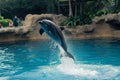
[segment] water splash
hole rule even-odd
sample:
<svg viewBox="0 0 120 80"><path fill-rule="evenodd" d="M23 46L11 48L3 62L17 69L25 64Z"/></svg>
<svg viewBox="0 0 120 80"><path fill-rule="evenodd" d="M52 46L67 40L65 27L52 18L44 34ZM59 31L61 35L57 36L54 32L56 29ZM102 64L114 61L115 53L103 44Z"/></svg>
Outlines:
<svg viewBox="0 0 120 80"><path fill-rule="evenodd" d="M40 66L38 69L27 72L25 72L21 74L10 77L11 78L7 80L30 80L28 79L33 80L120 80L120 67L117 67L109 65L91 65L83 64L79 64L72 66L68 67L70 66L68 64L64 65L60 64L61 65L45 66ZM63 60L66 63L66 57L65 59L64 57L65 61Z"/></svg>
<svg viewBox="0 0 120 80"><path fill-rule="evenodd" d="M72 75L86 76L95 77L96 74L97 76L98 72L94 70L92 70L81 68L76 64L74 62L72 58L66 57L62 57L61 60L61 64L56 67L65 74Z"/></svg>
<svg viewBox="0 0 120 80"><path fill-rule="evenodd" d="M77 62L77 65L72 59L68 57L63 57L60 59L61 63L62 64L56 64L52 61L51 60L52 64L53 65L42 65L36 66L38 67L34 69L32 68L29 70L24 70L23 72L19 72L19 68L17 71L15 67L10 67L18 73L16 74L10 75L10 74L7 76L0 76L0 80L120 80L120 66L114 66L111 64L112 65L92 64L83 64L79 62ZM8 51L2 50L0 48L0 53L1 53L0 55L3 56L3 59L6 60L4 56L8 55L9 54L10 56L10 53L5 53ZM52 53L56 55L60 53L56 52ZM59 52L64 53L64 51L62 50ZM55 48L51 48L54 50L55 52ZM10 70L7 70L7 72L10 72ZM0 72L4 74L2 71ZM11 58L14 58L14 54L13 57ZM51 44L53 45L52 42ZM10 60L13 61L15 60ZM24 65L23 63L22 65Z"/></svg>
<svg viewBox="0 0 120 80"><path fill-rule="evenodd" d="M50 41L49 46L50 49L55 49L58 45L56 42L52 41Z"/></svg>
<svg viewBox="0 0 120 80"><path fill-rule="evenodd" d="M66 57L61 57L60 60L61 64L58 65L54 67L55 68L51 71L58 71L56 72L55 73L58 74L60 70L61 75L62 74L61 78L63 75L69 76L68 75L71 77L74 76L74 80L89 79L119 79L119 74L120 76L119 71L120 73L119 67L115 67L110 65L94 65L90 64L92 65L82 64L76 64L72 58ZM64 56L66 54L63 48L55 43L54 44L55 47L57 45L58 46L60 55ZM54 73L52 74L56 75ZM59 80L59 78L57 79ZM70 80L72 80L71 78Z"/></svg>
<svg viewBox="0 0 120 80"><path fill-rule="evenodd" d="M77 76L77 79L75 80L88 79L117 79L115 80L119 79L120 73L119 75L120 71L120 67L116 67L108 65L94 65L90 64L92 65L82 64L75 64L74 60L71 58L67 57L63 57L60 59L61 63L61 64L57 66L57 69L62 73L66 75L75 76ZM61 54L65 53L64 52L63 50L59 51L62 52Z"/></svg>
<svg viewBox="0 0 120 80"><path fill-rule="evenodd" d="M91 76L96 76L94 75L98 74L98 72L93 70L89 70L81 68L80 68L75 64L73 59L68 57L63 57L60 59L61 63L60 66L59 64L57 68L65 74L74 75L78 75ZM65 55L65 51L63 50L61 46L59 46L60 52L61 55Z"/></svg>
<svg viewBox="0 0 120 80"><path fill-rule="evenodd" d="M60 59L61 63L62 64L57 65L45 66L38 66L40 67L36 69L28 72L24 72L20 74L11 76L5 77L0 78L0 79L7 80L30 80L28 79L35 80L119 80L120 78L120 67L117 67L109 65L94 65L82 64L78 63L80 64L75 64L74 60L71 58L67 57L63 57ZM60 54L64 54L65 52L61 47L60 50Z"/></svg>

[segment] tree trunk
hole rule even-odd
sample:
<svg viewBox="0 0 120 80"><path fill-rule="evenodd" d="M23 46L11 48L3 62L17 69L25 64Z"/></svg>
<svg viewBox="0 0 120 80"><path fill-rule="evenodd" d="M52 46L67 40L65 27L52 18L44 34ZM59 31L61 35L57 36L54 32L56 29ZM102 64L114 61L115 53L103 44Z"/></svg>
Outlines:
<svg viewBox="0 0 120 80"><path fill-rule="evenodd" d="M0 17L1 15L1 8L0 10Z"/></svg>
<svg viewBox="0 0 120 80"><path fill-rule="evenodd" d="M54 0L48 0L47 6L48 4L47 8L47 12L50 13L54 13L55 8L54 7Z"/></svg>
<svg viewBox="0 0 120 80"><path fill-rule="evenodd" d="M69 17L72 17L73 15L72 9L71 0L69 0Z"/></svg>
<svg viewBox="0 0 120 80"><path fill-rule="evenodd" d="M115 0L115 8L117 8L117 0Z"/></svg>
<svg viewBox="0 0 120 80"><path fill-rule="evenodd" d="M85 6L85 1L80 0L79 5L79 7L80 11L79 9L80 13L80 17L83 18L85 16L83 16L85 12L85 9L84 4Z"/></svg>
<svg viewBox="0 0 120 80"><path fill-rule="evenodd" d="M83 6L82 2L78 3L80 4L80 16L84 15L83 14Z"/></svg>
<svg viewBox="0 0 120 80"><path fill-rule="evenodd" d="M120 0L118 0L118 7L116 8L120 9Z"/></svg>
<svg viewBox="0 0 120 80"><path fill-rule="evenodd" d="M59 0L57 0L57 13L60 14L60 4Z"/></svg>
<svg viewBox="0 0 120 80"><path fill-rule="evenodd" d="M115 5L116 9L119 9L120 7L120 0L115 0Z"/></svg>
<svg viewBox="0 0 120 80"><path fill-rule="evenodd" d="M75 17L77 17L77 1L75 0Z"/></svg>

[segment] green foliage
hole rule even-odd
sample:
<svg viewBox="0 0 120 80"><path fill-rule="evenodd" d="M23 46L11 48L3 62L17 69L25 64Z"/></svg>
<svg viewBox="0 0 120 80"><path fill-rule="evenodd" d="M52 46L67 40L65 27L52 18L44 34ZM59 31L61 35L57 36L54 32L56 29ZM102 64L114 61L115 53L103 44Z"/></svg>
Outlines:
<svg viewBox="0 0 120 80"><path fill-rule="evenodd" d="M37 14L46 13L47 11L47 9L48 3L45 2L50 1L52 0L0 0L0 13L4 16L9 18L13 18L14 15L15 17L15 15L19 17L23 17L23 19L26 15L31 13L32 14Z"/></svg>
<svg viewBox="0 0 120 80"><path fill-rule="evenodd" d="M19 19L18 26L23 26L23 21Z"/></svg>
<svg viewBox="0 0 120 80"><path fill-rule="evenodd" d="M103 9L97 12L96 15L98 16L105 15L111 12L110 11L110 10L106 8L107 9Z"/></svg>
<svg viewBox="0 0 120 80"><path fill-rule="evenodd" d="M3 20L5 18L2 16L0 16L0 20Z"/></svg>
<svg viewBox="0 0 120 80"><path fill-rule="evenodd" d="M9 22L13 21L10 19L4 19L4 17L0 16L0 24L4 27L5 27L9 26Z"/></svg>
<svg viewBox="0 0 120 80"><path fill-rule="evenodd" d="M83 2L79 0L75 0L78 2L75 2L79 4L78 5L76 4L77 5L76 9L75 9L77 13L73 15L73 17L68 18L63 22L60 24L65 25L69 27L74 27L78 25L90 24L91 23L93 18L96 16L100 16L104 14L105 15L109 13L111 13L111 12L108 7L111 7L109 6L113 5L113 0L112 2L109 0L87 0ZM75 7L75 5L72 5L72 7ZM77 15L79 17L74 17ZM73 8L73 12L74 14L74 10Z"/></svg>
<svg viewBox="0 0 120 80"><path fill-rule="evenodd" d="M0 0L0 13L4 16L9 18L13 18L13 16L15 16L16 14L16 16L24 18L27 14L31 13L32 14L51 13L58 14L62 14L66 16L68 16L69 7L68 7L69 5L68 0ZM82 25L91 23L91 21L94 17L95 16L100 16L104 14L104 15L110 13L116 13L120 12L120 0L70 0L72 2L71 8L72 8L73 17L71 17L67 18L64 22L60 23L63 25L66 25L70 27L75 27L77 25ZM0 20L3 19L5 18L0 16ZM77 16L79 17L76 17Z"/></svg>
<svg viewBox="0 0 120 80"><path fill-rule="evenodd" d="M111 13L119 13L120 11L120 9L116 9Z"/></svg>
<svg viewBox="0 0 120 80"><path fill-rule="evenodd" d="M80 18L78 17L68 17L66 20L61 23L61 26L74 27L76 27L78 24L80 20Z"/></svg>
<svg viewBox="0 0 120 80"><path fill-rule="evenodd" d="M96 16L93 14L87 13L82 16L84 17L79 16L75 17L68 17L66 20L61 23L61 26L65 26L74 28L75 27L78 25L90 24L92 22L92 18Z"/></svg>
<svg viewBox="0 0 120 80"><path fill-rule="evenodd" d="M89 24L93 21L91 20L96 16L94 14L87 12L89 13L85 13L80 19L80 24L79 22L80 25Z"/></svg>

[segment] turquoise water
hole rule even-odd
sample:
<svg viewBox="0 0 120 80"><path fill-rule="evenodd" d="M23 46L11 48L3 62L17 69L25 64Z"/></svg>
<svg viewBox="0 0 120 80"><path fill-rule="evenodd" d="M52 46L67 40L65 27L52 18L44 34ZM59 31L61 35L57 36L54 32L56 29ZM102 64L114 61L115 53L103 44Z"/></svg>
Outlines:
<svg viewBox="0 0 120 80"><path fill-rule="evenodd" d="M68 50L75 58L75 62L74 63L71 59L65 58L60 59L59 56L59 50L55 43L49 40L35 41L27 41L11 43L0 44L0 80L120 80L120 40L116 39L108 39L100 40L96 39L98 40L67 40Z"/></svg>

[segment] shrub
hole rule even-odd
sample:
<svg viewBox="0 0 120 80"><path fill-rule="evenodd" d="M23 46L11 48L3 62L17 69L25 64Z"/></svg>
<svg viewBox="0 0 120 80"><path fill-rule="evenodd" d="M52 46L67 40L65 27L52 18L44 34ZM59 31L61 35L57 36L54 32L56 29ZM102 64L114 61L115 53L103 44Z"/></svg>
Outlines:
<svg viewBox="0 0 120 80"><path fill-rule="evenodd" d="M109 9L103 9L99 11L95 14L98 16L100 16L104 14L105 15L111 12Z"/></svg>
<svg viewBox="0 0 120 80"><path fill-rule="evenodd" d="M80 18L78 17L69 17L61 23L61 26L65 26L66 25L68 27L76 27L78 24L80 20Z"/></svg>
<svg viewBox="0 0 120 80"><path fill-rule="evenodd" d="M84 14L80 17L80 24L79 22L80 25L89 24L93 21L92 20L95 16L95 15L89 12L88 12Z"/></svg>
<svg viewBox="0 0 120 80"><path fill-rule="evenodd" d="M88 13L87 13L82 16L73 17L69 17L61 23L61 26L65 26L74 28L75 27L78 25L90 24L92 21L92 19L95 15Z"/></svg>
<svg viewBox="0 0 120 80"><path fill-rule="evenodd" d="M120 9L116 9L116 11L115 9L113 13L119 13L120 11Z"/></svg>
<svg viewBox="0 0 120 80"><path fill-rule="evenodd" d="M0 16L0 20L3 20L5 18L2 16Z"/></svg>
<svg viewBox="0 0 120 80"><path fill-rule="evenodd" d="M9 22L13 21L9 19L2 19L4 20L0 20L0 24L4 27L5 27L9 26Z"/></svg>

